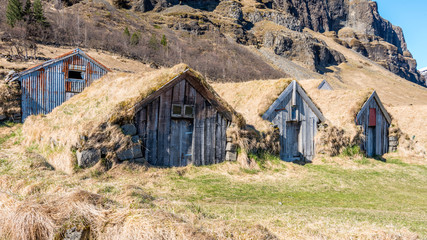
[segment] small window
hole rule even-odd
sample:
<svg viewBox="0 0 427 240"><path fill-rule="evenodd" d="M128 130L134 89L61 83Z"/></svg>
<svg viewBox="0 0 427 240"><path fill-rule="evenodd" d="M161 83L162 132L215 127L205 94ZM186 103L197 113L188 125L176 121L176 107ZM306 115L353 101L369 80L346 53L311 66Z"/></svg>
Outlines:
<svg viewBox="0 0 427 240"><path fill-rule="evenodd" d="M185 105L184 108L184 117L186 117L193 118L194 114L194 106L190 105Z"/></svg>
<svg viewBox="0 0 427 240"><path fill-rule="evenodd" d="M182 105L176 104L172 104L172 116L175 117L181 117L182 115Z"/></svg>
<svg viewBox="0 0 427 240"><path fill-rule="evenodd" d="M74 71L70 70L69 72L68 70L68 78L75 79L83 79L83 72L79 71Z"/></svg>
<svg viewBox="0 0 427 240"><path fill-rule="evenodd" d="M297 107L296 106L292 106L291 109L291 120L296 120L297 118Z"/></svg>

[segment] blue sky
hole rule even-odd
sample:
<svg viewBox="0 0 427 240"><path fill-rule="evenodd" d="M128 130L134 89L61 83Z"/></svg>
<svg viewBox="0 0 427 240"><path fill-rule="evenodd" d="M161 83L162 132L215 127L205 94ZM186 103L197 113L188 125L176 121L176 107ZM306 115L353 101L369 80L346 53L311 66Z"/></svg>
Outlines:
<svg viewBox="0 0 427 240"><path fill-rule="evenodd" d="M409 50L417 61L419 69L427 67L427 0L376 0L380 15L384 18L388 20L394 25L402 27Z"/></svg>

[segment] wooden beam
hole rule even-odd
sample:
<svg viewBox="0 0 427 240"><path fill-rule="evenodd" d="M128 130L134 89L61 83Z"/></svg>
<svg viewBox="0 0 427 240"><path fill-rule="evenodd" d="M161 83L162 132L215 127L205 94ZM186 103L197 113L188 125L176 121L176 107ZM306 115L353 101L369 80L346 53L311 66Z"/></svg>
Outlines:
<svg viewBox="0 0 427 240"><path fill-rule="evenodd" d="M375 90L374 90L370 97L368 99L359 111L357 115L355 121L357 125L357 122L360 117L360 116L366 109L369 105L369 102L373 99L375 100L380 108L381 111L389 124L391 124L392 119L388 112L387 112Z"/></svg>
<svg viewBox="0 0 427 240"><path fill-rule="evenodd" d="M296 106L296 81L295 80L293 81L292 82L293 87L292 92L292 99L291 106Z"/></svg>
<svg viewBox="0 0 427 240"><path fill-rule="evenodd" d="M290 84L279 96L271 105L267 110L262 116L262 117L264 120L268 120L273 112L278 108L281 102L285 99L288 94L290 94L293 88L292 84Z"/></svg>
<svg viewBox="0 0 427 240"><path fill-rule="evenodd" d="M298 91L300 95L310 108L319 119L322 122L326 121L325 120L325 118L318 108L315 105L312 101L308 96L306 93L299 84L296 84L297 91Z"/></svg>

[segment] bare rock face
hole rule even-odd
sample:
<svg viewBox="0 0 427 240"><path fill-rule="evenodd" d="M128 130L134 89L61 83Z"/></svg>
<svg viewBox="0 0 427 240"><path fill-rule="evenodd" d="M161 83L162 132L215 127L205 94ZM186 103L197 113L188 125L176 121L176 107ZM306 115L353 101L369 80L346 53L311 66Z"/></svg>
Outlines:
<svg viewBox="0 0 427 240"><path fill-rule="evenodd" d="M347 26L355 30L355 32L365 33L366 35L370 35L377 36L394 45L398 48L400 52L407 51L407 45L404 38L402 29L400 27L394 26L388 21L384 19L379 15L378 11L378 7L376 2L364 0L352 0L349 6L349 14L347 22Z"/></svg>
<svg viewBox="0 0 427 240"><path fill-rule="evenodd" d="M424 79L424 85L427 86L427 67L420 70L421 75Z"/></svg>
<svg viewBox="0 0 427 240"><path fill-rule="evenodd" d="M303 27L309 28L315 31L322 32L339 29L342 22L346 19L348 8L347 9L348 1L346 0L333 0L327 1L305 0L274 0L272 6L273 9L279 10L284 12L297 18L301 23Z"/></svg>
<svg viewBox="0 0 427 240"><path fill-rule="evenodd" d="M272 48L277 55L283 56L294 61L301 63L311 70L323 73L326 67L339 64L346 61L344 56L340 53L334 50L328 48L324 42L314 38L310 34L290 31L283 31L279 32L267 32L264 37L264 46L267 47Z"/></svg>
<svg viewBox="0 0 427 240"><path fill-rule="evenodd" d="M170 28L202 34L218 27L221 32L233 37L236 42L248 45L257 45L261 43L274 49L276 54L301 62L306 65L311 66L318 71L326 66L344 61L342 56L336 52L332 51L324 44L300 34L304 28L323 33L335 32L334 40L343 45L356 51L383 66L392 72L406 79L422 85L424 80L416 69L417 65L409 51L401 28L393 25L379 15L377 2L369 0L330 0L326 1L314 0L256 0L255 5L248 7L245 2L232 0L129 0L131 7L137 11L160 11L175 5L185 5L198 11L207 11L211 13L204 15L204 19L196 19L191 15L181 15L179 20L170 24ZM256 39L251 28L257 23L263 21L269 21L295 32L294 34L272 33L268 36L262 32L263 39ZM210 18L225 17L226 21L215 21ZM226 23L230 18L234 24ZM217 17L212 17L212 12Z"/></svg>

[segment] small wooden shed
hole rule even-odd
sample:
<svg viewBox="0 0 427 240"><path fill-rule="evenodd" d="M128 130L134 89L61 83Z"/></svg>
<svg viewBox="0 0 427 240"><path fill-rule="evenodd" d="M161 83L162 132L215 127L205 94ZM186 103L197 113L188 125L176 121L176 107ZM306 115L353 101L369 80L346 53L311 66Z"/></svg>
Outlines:
<svg viewBox="0 0 427 240"><path fill-rule="evenodd" d="M280 129L280 143L281 147L280 158L286 161L312 160L315 154L315 137L317 130L317 125L325 120L323 115L299 84L295 81L291 81L293 82L284 90L263 115L262 118L271 122Z"/></svg>
<svg viewBox="0 0 427 240"><path fill-rule="evenodd" d="M23 71L13 76L10 81L19 81L21 88L21 117L23 122L29 115L45 114L49 113L55 108L73 96L81 92L95 81L110 71L107 67L86 54L79 48L65 54Z"/></svg>
<svg viewBox="0 0 427 240"><path fill-rule="evenodd" d="M233 111L202 78L187 69L169 82L136 105L134 122L144 150L145 159L152 165L159 166L185 166L191 163L195 165L203 165L219 163L225 160L227 139L226 131L232 121Z"/></svg>
<svg viewBox="0 0 427 240"><path fill-rule="evenodd" d="M323 80L319 85L317 88L320 90L333 90L332 86L325 80Z"/></svg>
<svg viewBox="0 0 427 240"><path fill-rule="evenodd" d="M379 98L375 90L367 101L363 105L360 111L358 112L355 120L356 124L362 127L365 137L362 143L361 147L366 153L368 157L376 156L380 156L388 152L389 144L389 128L392 120L391 117L384 107Z"/></svg>

